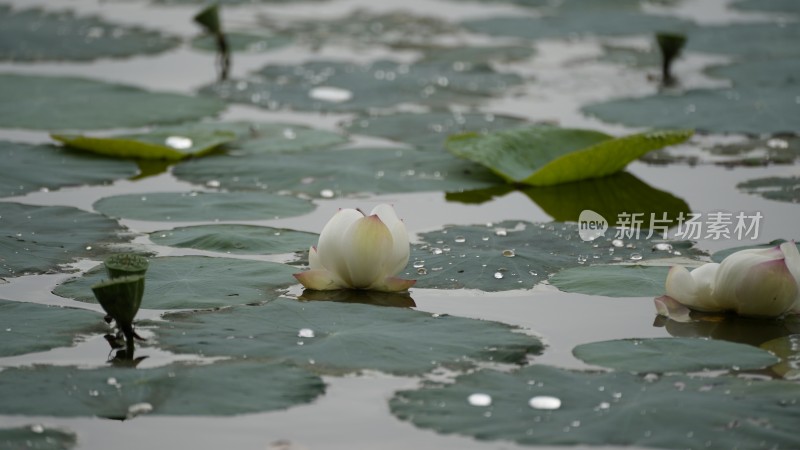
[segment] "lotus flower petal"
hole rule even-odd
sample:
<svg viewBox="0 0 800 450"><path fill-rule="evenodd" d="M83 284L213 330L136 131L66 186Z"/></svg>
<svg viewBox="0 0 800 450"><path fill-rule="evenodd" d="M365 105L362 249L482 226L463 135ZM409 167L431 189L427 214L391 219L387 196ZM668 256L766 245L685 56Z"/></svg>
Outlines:
<svg viewBox="0 0 800 450"><path fill-rule="evenodd" d="M658 297L653 300L658 314L678 322L690 322L690 310L685 306L670 296L664 295L665 296Z"/></svg>
<svg viewBox="0 0 800 450"><path fill-rule="evenodd" d="M800 255L794 242L788 242L772 248L743 250L729 255L719 264L712 263L706 264L690 272L678 265L670 269L665 286L668 297L692 309L703 311L732 311L744 316L759 317L777 317L789 312L800 312ZM656 300L656 307L660 314L670 306L660 298Z"/></svg>
<svg viewBox="0 0 800 450"><path fill-rule="evenodd" d="M787 267L784 259L775 259L762 262L748 268L735 285L732 299L734 311L741 315L759 317L775 317L785 313L794 305L798 292L797 284Z"/></svg>
<svg viewBox="0 0 800 450"><path fill-rule="evenodd" d="M346 289L364 289L388 292L396 292L405 291L414 284L415 280L402 280L393 276L404 269L408 262L410 251L408 235L404 225L390 205L383 204L374 208L370 216L366 216L358 209L340 209L322 229L317 246L312 246L309 250L309 271L294 276L307 288L317 290Z"/></svg>
<svg viewBox="0 0 800 450"><path fill-rule="evenodd" d="M387 259L391 257L391 253L393 246L393 239L390 231L377 215L372 215L358 220L349 227L342 238L342 257L345 261L349 272L350 285L355 288L369 288L376 280L383 279L388 275L385 268Z"/></svg>
<svg viewBox="0 0 800 450"><path fill-rule="evenodd" d="M686 306L701 311L713 311L717 310L717 305L712 295L715 275L720 264L714 263L709 263L695 269L691 272L681 266L673 266L670 270L668 274L665 287L667 295Z"/></svg>
<svg viewBox="0 0 800 450"><path fill-rule="evenodd" d="M410 248L408 236L405 226L396 214L395 210L390 205L382 204L374 208L371 213L378 216L387 227L391 233L393 241L393 248L391 253L391 257L387 259L386 274L396 274L403 270L407 265L410 255Z"/></svg>
<svg viewBox="0 0 800 450"><path fill-rule="evenodd" d="M384 292L402 292L407 290L415 284L417 280L410 280L402 279L394 277L388 277L372 285L369 289Z"/></svg>
<svg viewBox="0 0 800 450"><path fill-rule="evenodd" d="M338 275L345 283L350 284L349 274L346 261L342 256L342 251L343 237L348 228L358 220L364 217L363 213L354 209L341 209L332 217L322 230L316 249L319 257L318 262L327 270Z"/></svg>
<svg viewBox="0 0 800 450"><path fill-rule="evenodd" d="M331 273L325 270L310 270L292 275L304 286L309 289L325 291L323 290L332 290L341 289L342 287L332 275Z"/></svg>

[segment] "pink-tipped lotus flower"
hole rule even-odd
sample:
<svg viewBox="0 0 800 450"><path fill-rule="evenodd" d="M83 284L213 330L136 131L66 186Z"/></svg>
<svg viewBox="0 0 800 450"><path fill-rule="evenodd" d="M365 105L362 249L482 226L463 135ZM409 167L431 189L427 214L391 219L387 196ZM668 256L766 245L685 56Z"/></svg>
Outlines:
<svg viewBox="0 0 800 450"><path fill-rule="evenodd" d="M410 248L408 236L405 226L390 205L382 204L373 209L369 216L356 209L341 209L330 219L321 232L317 247L310 247L309 256L310 270L293 275L306 289L319 290L360 289L393 292L405 291L414 284L416 280L406 280L394 277L406 267L409 258Z"/></svg>
<svg viewBox="0 0 800 450"><path fill-rule="evenodd" d="M666 296L656 299L656 305L661 313L676 302L693 310L707 312L731 311L743 316L758 317L777 317L789 312L800 312L800 255L794 242L785 242L779 246L767 249L748 249L731 254L720 263L709 263L699 267L690 272L682 266L672 266L666 280Z"/></svg>

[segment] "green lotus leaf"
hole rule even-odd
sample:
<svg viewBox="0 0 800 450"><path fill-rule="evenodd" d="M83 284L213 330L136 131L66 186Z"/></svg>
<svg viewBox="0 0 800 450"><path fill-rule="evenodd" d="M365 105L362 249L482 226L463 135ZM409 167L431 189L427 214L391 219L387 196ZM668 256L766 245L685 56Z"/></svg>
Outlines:
<svg viewBox="0 0 800 450"><path fill-rule="evenodd" d="M96 257L105 253L107 244L117 243L122 240L119 234L124 230L117 222L100 215L70 207L56 206L34 206L0 201L0 276L8 277L59 270L60 266L83 257Z"/></svg>
<svg viewBox="0 0 800 450"><path fill-rule="evenodd" d="M0 197L16 196L44 189L51 190L69 186L108 183L116 179L130 177L137 173L136 163L88 155L44 145L34 145L0 141L0 156L3 162L0 172Z"/></svg>
<svg viewBox="0 0 800 450"><path fill-rule="evenodd" d="M250 104L270 109L285 108L308 111L341 111L345 112L368 111L374 108L389 108L406 103L421 104L434 107L447 107L454 103L469 104L479 103L490 96L503 93L510 87L520 84L522 80L518 75L494 72L487 64L477 64L463 70L455 70L450 62L419 62L412 65L382 60L366 65L326 61L316 61L297 66L270 65L262 69L246 80L238 79L224 81L202 88L201 93L217 96L228 101Z"/></svg>
<svg viewBox="0 0 800 450"><path fill-rule="evenodd" d="M800 177L795 176L787 177L779 177L773 176L771 177L759 178L746 181L738 184L737 188L747 193L759 195L767 199L785 202L796 203L800 203Z"/></svg>
<svg viewBox="0 0 800 450"><path fill-rule="evenodd" d="M224 108L224 104L214 99L202 97L192 97L175 93L150 92L131 86L106 83L82 78L11 74L0 74L0 127L52 130L57 129L97 129L123 127L137 127L155 124L180 122L215 115Z"/></svg>
<svg viewBox="0 0 800 450"><path fill-rule="evenodd" d="M226 144L226 147L235 149L236 153L258 154L284 152L288 152L323 149L345 143L347 139L336 133L307 127L295 124L235 121L237 122L203 122L168 128L173 133L229 133L236 134L237 141Z"/></svg>
<svg viewBox="0 0 800 450"><path fill-rule="evenodd" d="M157 329L158 341L164 348L181 353L199 353L205 355L256 358L288 361L325 373L342 373L371 370L404 375L419 375L440 366L469 368L477 362L520 363L526 360L527 355L541 352L543 346L537 338L521 333L516 328L499 323L447 316L438 316L403 308L383 308L365 304L321 301L301 302L285 299L279 299L259 306L242 306L211 313L176 313L164 316L169 322Z"/></svg>
<svg viewBox="0 0 800 450"><path fill-rule="evenodd" d="M176 46L179 42L178 38L165 36L157 32L110 23L95 17L76 17L72 12L47 12L40 9L13 10L10 6L0 5L0 60L23 61L66 60L83 61L106 57L123 57L138 54L163 52Z"/></svg>
<svg viewBox="0 0 800 450"><path fill-rule="evenodd" d="M18 355L49 350L53 348L70 346L79 335L83 334L100 333L107 330L102 315L92 311L77 309L42 305L31 303L0 300L0 332L3 338L3 345L0 349L0 357Z"/></svg>
<svg viewBox="0 0 800 450"><path fill-rule="evenodd" d="M665 251L652 252L653 242L646 239L646 232L640 234L638 239L623 239L624 248L615 246L613 242L616 230L612 227L607 230L605 236L592 241L584 241L580 239L577 226L573 224L506 221L487 225L448 226L440 230L424 233L419 236L421 243L412 245L411 259L412 263L402 278L417 278L416 287L443 289L479 289L485 291L500 291L531 288L555 273L567 268L610 263L648 261L671 257L673 252ZM663 242L670 245L684 256L692 257L701 253L686 241Z"/></svg>
<svg viewBox="0 0 800 450"><path fill-rule="evenodd" d="M777 358L768 352L753 346L725 341L687 338L654 338L652 339L625 339L590 343L577 346L573 350L574 356L589 364L612 368L616 370L640 373L691 372L714 370L729 370L758 369L770 366L778 362Z"/></svg>
<svg viewBox="0 0 800 450"><path fill-rule="evenodd" d="M407 149L359 149L312 151L300 153L282 154L280 158L267 157L256 155L234 155L216 156L186 162L175 168L173 173L180 179L199 184L214 182L222 188L230 190L259 190L258 196L265 196L260 192L288 192L294 194L304 194L315 198L367 193L380 194L399 192L451 191L488 187L499 182L497 177L479 165L455 157L443 151L422 151Z"/></svg>
<svg viewBox="0 0 800 450"><path fill-rule="evenodd" d="M318 234L269 227L242 225L206 225L202 226L181 227L166 231L157 231L150 234L150 238L155 244L183 248L191 248L199 250L238 254L276 254L306 251L311 246L317 244Z"/></svg>
<svg viewBox="0 0 800 450"><path fill-rule="evenodd" d="M730 55L740 57L742 63L749 65L767 61L774 62L781 59L800 57L800 51L795 44L800 35L800 26L792 22L784 24L772 22L762 23L742 23L713 26L695 26L685 30L688 36L687 50L708 53Z"/></svg>
<svg viewBox="0 0 800 450"><path fill-rule="evenodd" d="M613 297L636 297L659 296L664 294L666 277L670 267L663 266L659 267L635 265L595 265L597 266L571 268L558 272L549 280L551 284L566 292L575 292L590 295L599 295Z"/></svg>
<svg viewBox="0 0 800 450"><path fill-rule="evenodd" d="M536 186L549 186L574 181L602 177L616 173L625 168L627 164L650 151L685 141L692 135L692 131L656 131L616 138L595 131L575 129L567 129L545 126L538 126L500 131L483 135L468 133L451 136L446 143L447 149L456 155L482 164L510 183L521 183Z"/></svg>
<svg viewBox="0 0 800 450"><path fill-rule="evenodd" d="M788 12L798 14L800 14L800 5L796 2L792 0L738 0L733 2L730 6L736 9L774 12Z"/></svg>
<svg viewBox="0 0 800 450"><path fill-rule="evenodd" d="M221 145L235 140L235 135L230 133L210 131L188 134L166 129L152 131L148 133L107 137L94 137L82 135L66 134L54 134L50 136L70 148L112 156L125 158L148 159L179 160L191 156L202 156L212 151Z"/></svg>
<svg viewBox="0 0 800 450"><path fill-rule="evenodd" d="M468 46L464 47L437 47L426 49L424 59L430 61L449 62L463 66L467 66L471 64L475 64L495 62L506 63L528 59L536 53L535 47L531 46Z"/></svg>
<svg viewBox="0 0 800 450"><path fill-rule="evenodd" d="M297 43L317 50L325 46L342 46L355 49L382 46L398 49L416 49L425 50L434 43L437 38L443 35L450 35L463 30L449 21L405 10L396 10L383 13L371 11L365 8L358 8L348 14L331 19L328 15L321 15L317 18L304 19L288 21L282 18L260 17L259 22L265 28L285 35L292 36Z"/></svg>
<svg viewBox="0 0 800 450"><path fill-rule="evenodd" d="M482 19L470 19L462 24L471 31L497 36L506 36L531 40L572 37L576 35L589 36L617 36L650 34L655 30L672 30L690 28L690 22L663 15L652 15L626 8L608 8L608 2L602 2L602 7L569 8L537 18L527 16L507 17L493 17Z"/></svg>
<svg viewBox="0 0 800 450"><path fill-rule="evenodd" d="M287 365L262 362L225 362L208 365L174 365L152 369L106 368L86 370L73 367L39 366L6 369L0 373L0 393L4 400L0 405L0 414L69 417L95 416L123 420L139 414L189 416L227 416L285 409L295 405L309 403L324 392L325 386L321 379L305 370Z"/></svg>
<svg viewBox="0 0 800 450"><path fill-rule="evenodd" d="M293 38L283 35L268 34L261 31L234 31L225 33L225 35L230 51L236 52L255 53L262 53L275 50L289 45L293 43ZM193 48L200 50L217 52L215 37L207 34L198 37L192 40L191 44Z"/></svg>
<svg viewBox="0 0 800 450"><path fill-rule="evenodd" d="M276 263L225 258L194 256L152 258L146 280L146 287L141 304L144 309L174 309L207 308L272 300L280 295L279 289L287 287L297 282L291 276L297 269L290 266ZM98 265L79 278L73 278L57 286L52 292L57 295L89 303L97 303L96 299L91 295L92 287L106 278L104 265Z"/></svg>
<svg viewBox="0 0 800 450"><path fill-rule="evenodd" d="M93 205L96 210L108 216L139 220L162 221L247 220L264 220L301 215L314 210L314 205L308 201L292 197L255 193L201 192L180 193L176 192L162 192L164 193L128 194L102 198Z"/></svg>
<svg viewBox="0 0 800 450"><path fill-rule="evenodd" d="M757 59L713 69L709 71L714 76L733 80L734 87L721 89L691 89L677 95L666 93L638 98L625 98L585 106L582 111L607 121L624 123L633 126L691 127L712 132L738 132L755 134L797 132L797 124L791 119L799 107L791 94L794 84L794 76L800 68L800 59L796 54L793 59L773 60L766 61ZM761 70L765 64L771 66L770 72Z"/></svg>
<svg viewBox="0 0 800 450"><path fill-rule="evenodd" d="M9 450L68 450L74 448L78 439L75 434L66 430L45 428L38 424L25 427L0 429L0 447Z"/></svg>
<svg viewBox="0 0 800 450"><path fill-rule="evenodd" d="M390 409L395 416L422 428L474 437L481 440L510 441L525 445L554 446L625 446L655 448L748 448L761 446L791 448L800 445L800 439L795 431L800 414L794 406L800 399L800 384L783 381L764 381L731 377L695 378L682 375L647 377L621 372L599 373L573 371L545 366L535 365L512 372L485 370L459 377L454 383L443 386L427 386L419 390L398 392L390 402ZM489 396L492 404L488 407L474 406L468 402L469 396L480 393ZM560 405L558 409L536 409L529 404L541 407Z"/></svg>
<svg viewBox="0 0 800 450"><path fill-rule="evenodd" d="M387 115L360 117L346 124L345 129L351 133L380 137L422 148L438 149L442 147L449 135L469 131L482 133L521 125L525 123L524 119L501 115L473 113L428 112L430 113L398 113Z"/></svg>

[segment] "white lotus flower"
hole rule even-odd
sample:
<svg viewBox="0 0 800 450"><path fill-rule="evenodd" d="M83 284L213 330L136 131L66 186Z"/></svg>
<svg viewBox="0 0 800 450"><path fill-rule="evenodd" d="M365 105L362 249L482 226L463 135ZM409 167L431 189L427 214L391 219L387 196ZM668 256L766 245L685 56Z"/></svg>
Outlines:
<svg viewBox="0 0 800 450"><path fill-rule="evenodd" d="M414 284L417 280L406 280L394 277L408 264L410 249L408 236L405 226L390 205L382 204L373 209L369 216L357 209L341 209L330 219L321 232L317 246L309 249L309 265L311 270L293 275L307 288L314 290L360 289L388 292L405 291Z"/></svg>
<svg viewBox="0 0 800 450"><path fill-rule="evenodd" d="M720 263L709 263L699 267L690 272L682 266L673 266L670 270L665 284L667 297L693 310L709 312L731 311L743 316L762 317L777 317L791 311L800 312L800 255L794 242L785 242L779 246L766 249L748 249L731 254Z"/></svg>

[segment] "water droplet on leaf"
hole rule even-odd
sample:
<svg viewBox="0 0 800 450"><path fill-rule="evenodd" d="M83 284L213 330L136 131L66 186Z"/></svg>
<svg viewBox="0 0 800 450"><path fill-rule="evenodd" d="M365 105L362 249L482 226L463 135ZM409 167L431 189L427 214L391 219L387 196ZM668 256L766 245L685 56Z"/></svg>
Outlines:
<svg viewBox="0 0 800 450"><path fill-rule="evenodd" d="M307 328L302 328L304 329L300 329L298 333L298 337L305 338L311 338L315 337L315 333L314 330Z"/></svg>
<svg viewBox="0 0 800 450"><path fill-rule="evenodd" d="M529 401L529 406L532 408L542 410L558 410L561 406L561 401L559 398L551 396L534 396Z"/></svg>
<svg viewBox="0 0 800 450"><path fill-rule="evenodd" d="M481 393L475 393L470 395L467 399L470 405L475 406L481 406L483 407L490 406L492 402L492 399L490 395Z"/></svg>

